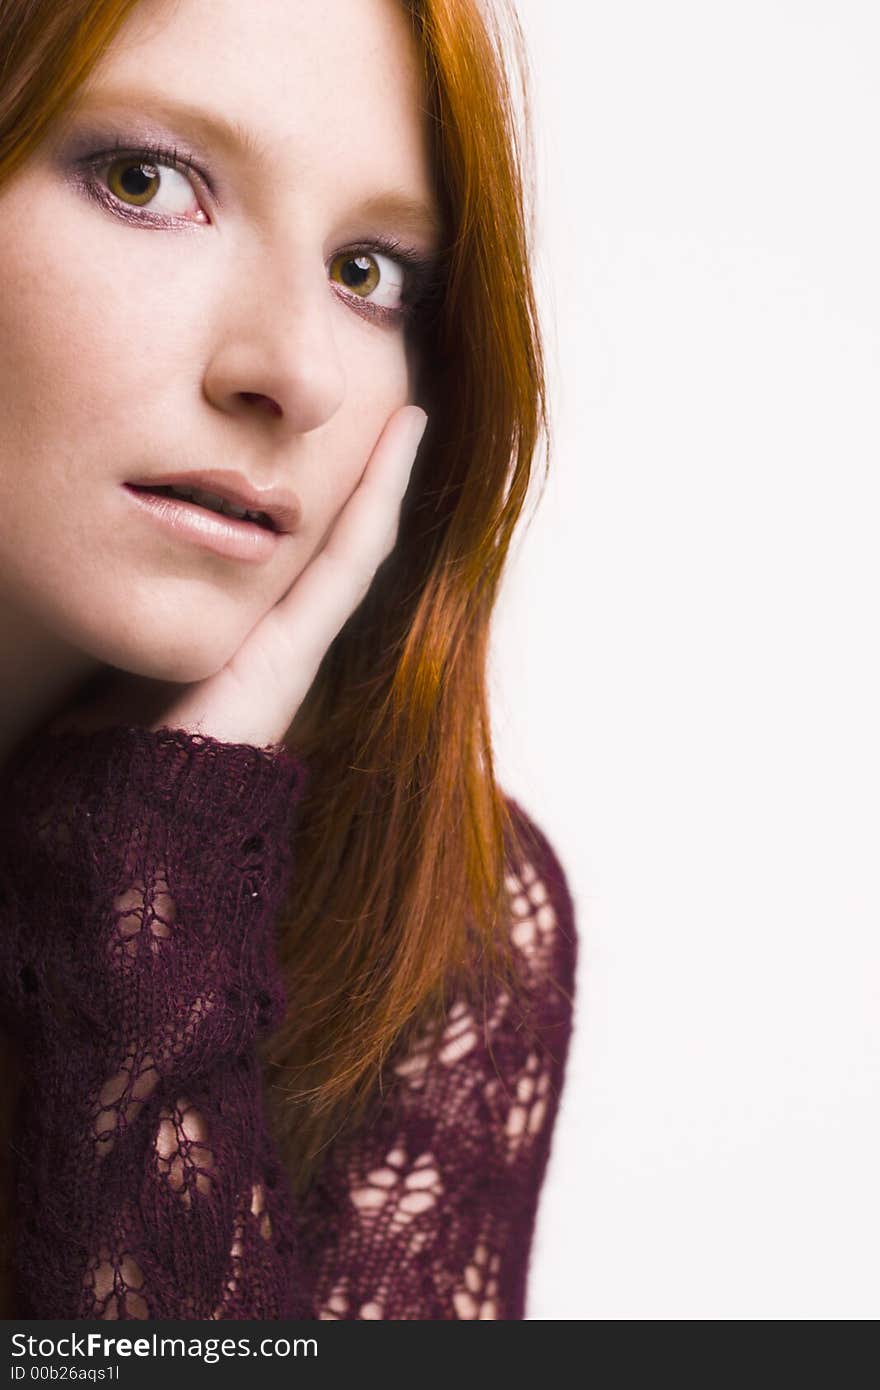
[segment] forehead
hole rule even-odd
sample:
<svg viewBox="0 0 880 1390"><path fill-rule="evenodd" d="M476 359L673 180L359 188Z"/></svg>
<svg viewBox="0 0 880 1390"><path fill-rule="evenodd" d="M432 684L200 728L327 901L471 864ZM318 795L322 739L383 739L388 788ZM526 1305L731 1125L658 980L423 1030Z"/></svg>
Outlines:
<svg viewBox="0 0 880 1390"><path fill-rule="evenodd" d="M199 125L202 115L229 152L263 164L278 178L280 159L285 175L306 179L317 189L343 188L353 199L374 197L378 188L395 190L413 199L433 203L433 187L420 51L402 0L261 0L254 5L235 0L142 0L123 26L81 92L81 105L106 110L130 109L132 92L142 114L164 116L163 106L184 103Z"/></svg>

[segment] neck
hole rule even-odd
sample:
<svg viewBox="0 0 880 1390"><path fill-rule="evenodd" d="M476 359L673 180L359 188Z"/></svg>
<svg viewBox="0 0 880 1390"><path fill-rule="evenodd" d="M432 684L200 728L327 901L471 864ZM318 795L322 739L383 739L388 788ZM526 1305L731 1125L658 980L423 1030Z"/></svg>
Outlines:
<svg viewBox="0 0 880 1390"><path fill-rule="evenodd" d="M0 606L0 767L23 739L63 710L89 680L105 669L104 664L46 630L33 617L24 615L6 603Z"/></svg>

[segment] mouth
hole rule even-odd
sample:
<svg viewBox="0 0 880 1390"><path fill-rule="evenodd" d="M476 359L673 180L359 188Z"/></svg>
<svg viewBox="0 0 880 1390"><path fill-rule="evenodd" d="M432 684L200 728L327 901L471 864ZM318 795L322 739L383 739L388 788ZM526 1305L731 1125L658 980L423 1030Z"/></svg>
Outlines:
<svg viewBox="0 0 880 1390"><path fill-rule="evenodd" d="M249 528L254 526L276 533L278 529L270 516L264 511L250 511L233 505L218 495L198 489L163 485L149 486L126 483L126 487L135 493L174 498L195 508L224 516Z"/></svg>

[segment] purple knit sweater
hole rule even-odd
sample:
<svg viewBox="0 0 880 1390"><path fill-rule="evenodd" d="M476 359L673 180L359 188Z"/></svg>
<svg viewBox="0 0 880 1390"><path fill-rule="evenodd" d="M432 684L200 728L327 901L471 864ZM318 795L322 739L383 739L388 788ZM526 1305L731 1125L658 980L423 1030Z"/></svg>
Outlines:
<svg viewBox="0 0 880 1390"><path fill-rule="evenodd" d="M0 771L0 1010L22 1056L25 1080L14 1128L14 1278L20 1316L34 1318L236 1319L522 1319L527 1264L569 1047L577 942L566 878L547 840L514 801L510 806L531 835L528 855L508 867L510 922L531 1000L527 1026L501 987L478 1023L463 1000L451 1003L442 1036L425 1036L398 1060L375 1120L330 1145L305 1196L295 1200L266 1120L255 1040L282 1020L286 1000L274 950L277 916L292 879L291 839L294 813L308 775L303 763L278 744L261 749L167 728L155 731L120 724L97 733L39 732L23 742Z"/></svg>

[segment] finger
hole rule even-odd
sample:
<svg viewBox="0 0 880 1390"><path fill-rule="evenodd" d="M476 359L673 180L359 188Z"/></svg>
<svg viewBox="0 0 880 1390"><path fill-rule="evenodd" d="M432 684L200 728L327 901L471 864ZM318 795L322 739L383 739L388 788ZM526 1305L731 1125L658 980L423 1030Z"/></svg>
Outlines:
<svg viewBox="0 0 880 1390"><path fill-rule="evenodd" d="M420 407L406 406L389 418L372 452L357 487L340 512L325 543L280 602L266 616L260 637L267 639L288 680L293 676L298 687L309 687L331 642L367 593L378 568L396 544L401 505L428 417Z"/></svg>
<svg viewBox="0 0 880 1390"><path fill-rule="evenodd" d="M388 421L370 457L357 487L340 513L317 559L323 558L324 566L336 565L356 579L359 569L367 587L380 564L396 543L401 503L407 488L417 450L427 422L427 415L419 407L407 406L396 412Z"/></svg>

